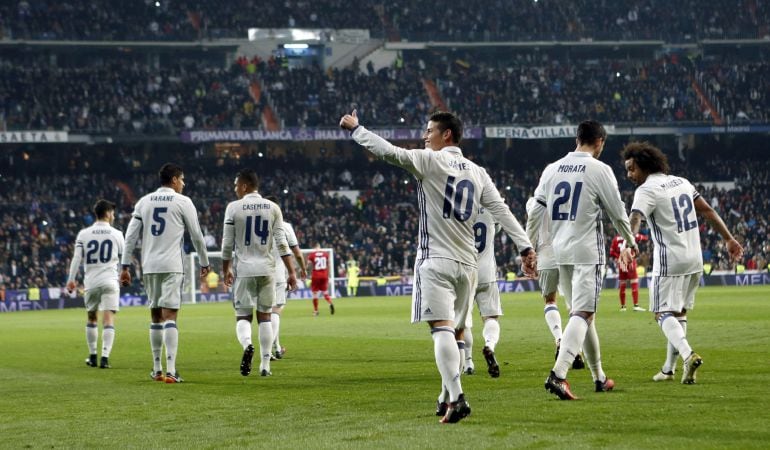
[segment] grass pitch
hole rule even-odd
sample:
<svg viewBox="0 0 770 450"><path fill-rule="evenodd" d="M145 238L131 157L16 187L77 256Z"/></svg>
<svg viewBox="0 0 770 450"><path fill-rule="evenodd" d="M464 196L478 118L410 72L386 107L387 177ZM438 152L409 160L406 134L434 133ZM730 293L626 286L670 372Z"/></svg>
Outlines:
<svg viewBox="0 0 770 450"><path fill-rule="evenodd" d="M677 382L651 382L665 357L665 340L650 313L618 311L617 290L605 289L597 321L605 370L617 383L613 393L594 393L588 370L570 371L569 378L579 401L563 402L545 391L542 384L553 363L553 343L543 319L542 302L535 293L505 295L498 357L503 375L490 379L482 356L481 322L476 318L474 357L478 374L463 378L463 387L474 412L457 425L440 425L434 411L440 380L433 359L432 343L426 325L410 325L408 297L337 299L337 314L331 317L325 307L320 317L311 317L309 301L290 301L282 320L282 344L289 349L284 360L272 362L273 377L241 376L238 369L242 352L235 337L233 312L229 304L186 305L179 315L180 347L177 366L186 383L169 386L149 380L151 362L147 328L149 313L143 308L124 308L118 316L110 370L85 367L84 310L37 311L0 314L0 448L220 448L227 447L302 448L490 448L513 447L546 448L770 448L770 411L765 404L770 378L770 287L701 288L695 310L689 316L688 338L705 361L698 373L698 385L686 386ZM647 293L643 290L641 304L646 306Z"/></svg>

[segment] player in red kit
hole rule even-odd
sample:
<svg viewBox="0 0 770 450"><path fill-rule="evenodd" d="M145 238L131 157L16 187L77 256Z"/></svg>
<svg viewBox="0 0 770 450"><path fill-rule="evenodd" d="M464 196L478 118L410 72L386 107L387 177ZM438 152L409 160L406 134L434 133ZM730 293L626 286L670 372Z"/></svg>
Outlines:
<svg viewBox="0 0 770 450"><path fill-rule="evenodd" d="M638 305L638 294L639 288L636 259L634 259L624 272L618 264L619 288L619 295L621 307L621 311L626 311L626 287L627 281L630 281L631 287L634 311L644 311L646 310ZM616 260L618 259L621 253L626 247L626 242L620 235L616 235L613 239L610 250L610 256ZM640 240L640 236L636 236L637 243Z"/></svg>
<svg viewBox="0 0 770 450"><path fill-rule="evenodd" d="M313 315L318 315L318 293L323 291L323 297L329 305L332 316L335 312L335 307L328 292L329 270L329 262L330 258L328 253L320 250L320 244L315 244L315 250L308 255L308 266L312 269L311 280L311 288L313 304Z"/></svg>

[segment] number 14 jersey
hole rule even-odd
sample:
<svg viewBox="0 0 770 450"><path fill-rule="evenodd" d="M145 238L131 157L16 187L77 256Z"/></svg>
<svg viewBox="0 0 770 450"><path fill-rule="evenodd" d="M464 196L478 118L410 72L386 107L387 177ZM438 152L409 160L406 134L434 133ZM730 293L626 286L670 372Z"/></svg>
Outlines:
<svg viewBox="0 0 770 450"><path fill-rule="evenodd" d="M586 152L570 152L564 157L549 165L544 169L534 196L535 200L546 208L545 214L551 221L552 243L555 261L560 265L587 264L605 264L605 246L602 219L602 207L606 211L619 234L629 242L634 241L625 207L618 190L617 181L610 167Z"/></svg>
<svg viewBox="0 0 770 450"><path fill-rule="evenodd" d="M658 173L649 175L644 183L636 189L631 211L637 211L645 216L654 242L653 275L666 276L686 275L702 271L702 258L699 229L694 204L699 194L688 180L674 176Z"/></svg>

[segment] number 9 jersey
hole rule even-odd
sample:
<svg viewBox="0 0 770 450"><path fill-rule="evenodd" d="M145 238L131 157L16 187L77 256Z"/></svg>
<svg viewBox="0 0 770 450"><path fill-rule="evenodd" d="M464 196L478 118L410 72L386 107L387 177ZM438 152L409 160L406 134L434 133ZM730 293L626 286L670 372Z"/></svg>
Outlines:
<svg viewBox="0 0 770 450"><path fill-rule="evenodd" d="M551 222L552 245L556 263L560 265L589 264L605 264L605 246L602 219L602 206L608 214L616 230L629 242L634 242L625 205L621 199L616 178L608 165L596 159L589 153L575 151L550 164L544 169L534 196L536 202L546 208L545 215ZM542 218L535 218L533 226L539 226Z"/></svg>
<svg viewBox="0 0 770 450"><path fill-rule="evenodd" d="M694 205L696 200L700 195L688 180L675 176L656 173L649 175L644 183L638 187L635 193L632 209L644 215L651 230L651 235L654 242L653 275L660 276L677 276L702 272L702 258L699 229Z"/></svg>

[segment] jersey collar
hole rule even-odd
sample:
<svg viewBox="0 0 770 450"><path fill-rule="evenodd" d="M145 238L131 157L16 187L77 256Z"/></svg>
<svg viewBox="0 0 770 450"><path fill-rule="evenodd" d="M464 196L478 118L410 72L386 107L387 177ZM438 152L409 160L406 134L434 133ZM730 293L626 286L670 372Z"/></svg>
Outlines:
<svg viewBox="0 0 770 450"><path fill-rule="evenodd" d="M251 197L262 198L262 197L259 193L255 191L256 192L251 192L243 196L245 197L242 198Z"/></svg>
<svg viewBox="0 0 770 450"><path fill-rule="evenodd" d="M458 154L462 156L462 151L459 147L453 146L449 146L442 148L441 152L447 152L455 154Z"/></svg>

